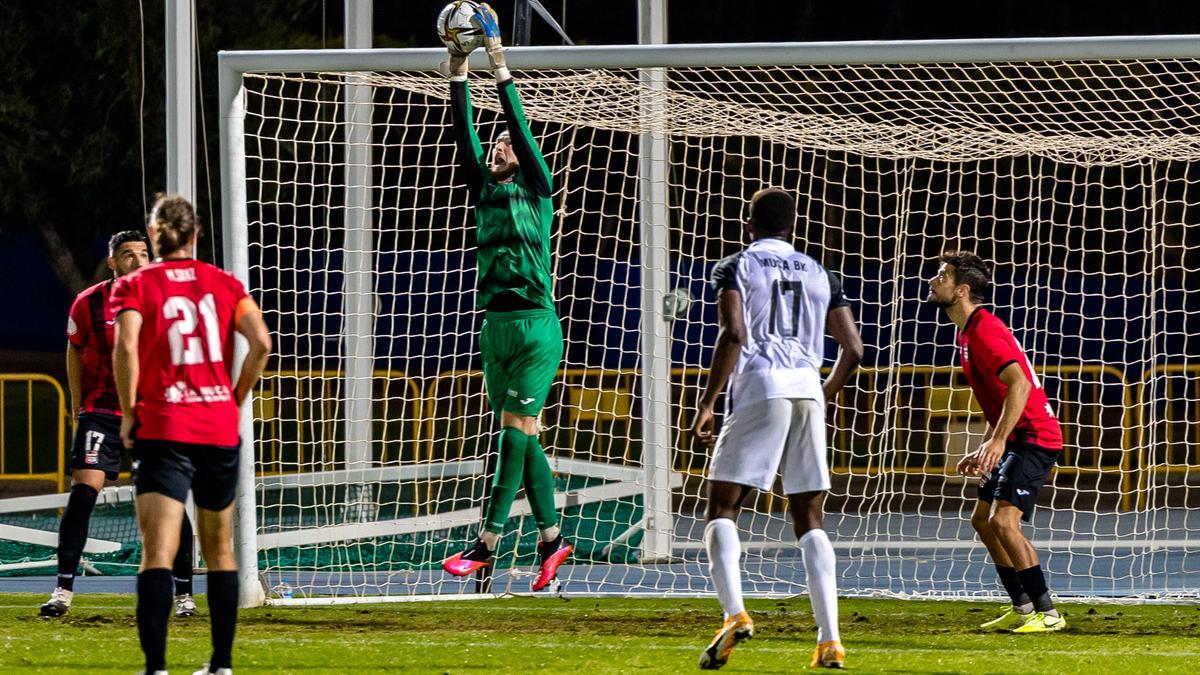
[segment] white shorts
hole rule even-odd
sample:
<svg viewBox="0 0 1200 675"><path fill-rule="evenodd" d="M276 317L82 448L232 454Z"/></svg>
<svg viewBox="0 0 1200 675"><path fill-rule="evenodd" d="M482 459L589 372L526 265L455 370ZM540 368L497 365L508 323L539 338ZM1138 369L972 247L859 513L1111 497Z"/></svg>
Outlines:
<svg viewBox="0 0 1200 675"><path fill-rule="evenodd" d="M831 487L827 458L825 416L821 402L810 399L770 399L740 405L726 419L717 439L709 468L708 479L750 486L763 491L771 491L777 471L781 470L784 495L827 490Z"/></svg>

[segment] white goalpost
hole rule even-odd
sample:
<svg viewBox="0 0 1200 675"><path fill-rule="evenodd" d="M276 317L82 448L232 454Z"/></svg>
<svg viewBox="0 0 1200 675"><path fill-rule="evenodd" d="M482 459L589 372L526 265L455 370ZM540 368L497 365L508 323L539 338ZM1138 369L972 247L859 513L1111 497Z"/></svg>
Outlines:
<svg viewBox="0 0 1200 675"><path fill-rule="evenodd" d="M838 403L829 440L833 478L825 523L837 550L840 593L913 597L1000 597L1001 591L969 524L975 485L953 475L955 460L980 441L983 423L957 370L953 327L922 301L941 251L969 247L995 263L995 308L1025 347L1063 424L1068 447L1028 530L1060 595L1115 598L1196 597L1200 582L1200 384L1199 301L1185 291L1200 256L1188 226L1200 213L1200 40L1184 36L976 41L510 48L519 95L555 179L555 292L567 353L542 419L565 533L578 548L560 574L564 594L711 594L702 542L704 453L686 434L715 336L715 299L707 284L715 261L741 248L745 204L761 186L783 187L799 197L796 244L843 276L869 354ZM224 261L260 301L278 351L242 419L243 454L237 536L244 605L362 602L527 593L536 535L526 502L517 500L491 576L465 580L444 575L438 563L476 536L497 426L488 408L477 354L473 220L456 170L447 82L434 72L445 50L222 52L220 67ZM781 493L748 502L741 519L747 595L784 596L804 592L805 576ZM470 84L484 143L501 127L500 106L482 59L475 59Z"/></svg>

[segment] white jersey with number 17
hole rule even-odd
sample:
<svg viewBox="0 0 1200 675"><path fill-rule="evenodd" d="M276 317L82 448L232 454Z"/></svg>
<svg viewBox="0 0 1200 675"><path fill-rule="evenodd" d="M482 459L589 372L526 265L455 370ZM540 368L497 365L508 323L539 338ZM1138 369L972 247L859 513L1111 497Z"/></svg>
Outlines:
<svg viewBox="0 0 1200 675"><path fill-rule="evenodd" d="M713 270L713 285L718 294L730 289L740 293L747 336L727 391L726 411L747 403L778 398L823 400L820 371L824 356L826 317L831 309L847 306L840 279L811 258L780 238L757 239L742 252L722 259Z"/></svg>

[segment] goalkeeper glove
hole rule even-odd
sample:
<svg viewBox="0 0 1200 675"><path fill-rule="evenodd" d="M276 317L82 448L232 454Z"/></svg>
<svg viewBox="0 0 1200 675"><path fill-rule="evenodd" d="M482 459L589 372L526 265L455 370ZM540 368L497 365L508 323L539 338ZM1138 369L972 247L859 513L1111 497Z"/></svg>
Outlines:
<svg viewBox="0 0 1200 675"><path fill-rule="evenodd" d="M465 80L469 69L468 57L465 55L458 55L451 52L448 61L444 61L439 64L439 71L443 75L452 79L459 80Z"/></svg>
<svg viewBox="0 0 1200 675"><path fill-rule="evenodd" d="M487 3L482 3L480 11L473 16L473 20L484 33L484 45L494 72L499 76L502 69L507 73L506 64L498 21L498 17L493 9Z"/></svg>

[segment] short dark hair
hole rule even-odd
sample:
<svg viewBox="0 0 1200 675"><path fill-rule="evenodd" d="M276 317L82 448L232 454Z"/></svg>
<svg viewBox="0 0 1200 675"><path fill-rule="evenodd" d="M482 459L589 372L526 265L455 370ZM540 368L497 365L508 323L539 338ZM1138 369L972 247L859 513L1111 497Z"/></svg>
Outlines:
<svg viewBox="0 0 1200 675"><path fill-rule="evenodd" d="M753 222L757 232L763 235L783 237L789 235L793 232L797 216L797 209L795 200L784 190L777 188L766 188L758 191L752 196L750 204L750 218Z"/></svg>
<svg viewBox="0 0 1200 675"><path fill-rule="evenodd" d="M952 274L956 285L967 285L970 290L970 297L972 302L979 303L986 301L990 290L992 276L990 267L978 255L969 251L944 252L940 258L941 262L953 267Z"/></svg>
<svg viewBox="0 0 1200 675"><path fill-rule="evenodd" d="M140 242L146 245L149 251L149 240L145 233L137 230L126 230L114 234L110 239L108 245L109 257L113 257L121 245L131 242Z"/></svg>

